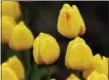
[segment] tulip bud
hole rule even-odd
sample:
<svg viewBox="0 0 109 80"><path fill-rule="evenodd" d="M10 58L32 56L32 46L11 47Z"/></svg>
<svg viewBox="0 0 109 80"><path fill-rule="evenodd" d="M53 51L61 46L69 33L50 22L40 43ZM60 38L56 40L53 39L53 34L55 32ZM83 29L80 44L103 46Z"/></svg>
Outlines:
<svg viewBox="0 0 109 80"><path fill-rule="evenodd" d="M2 64L3 69L4 68L9 67L9 65L5 62L3 63Z"/></svg>
<svg viewBox="0 0 109 80"><path fill-rule="evenodd" d="M10 67L16 74L18 78L22 80L25 79L25 74L24 67L21 61L15 56L14 56L10 58L9 58L7 62Z"/></svg>
<svg viewBox="0 0 109 80"><path fill-rule="evenodd" d="M19 3L16 1L2 1L2 8L1 6L2 10L2 16L7 15L13 17L15 19L17 19L21 14Z"/></svg>
<svg viewBox="0 0 109 80"><path fill-rule="evenodd" d="M107 77L108 75L108 58L103 57L103 60L99 54L96 54L94 57L93 55L92 64L88 69L84 70L83 75L86 79L89 75L90 75L93 70L96 70L97 72L105 74ZM98 67L99 65L99 69Z"/></svg>
<svg viewBox="0 0 109 80"><path fill-rule="evenodd" d="M8 16L3 16L2 19L2 29L1 27L2 31L2 42L8 44L12 33L13 28L15 27L16 23L12 17Z"/></svg>
<svg viewBox="0 0 109 80"><path fill-rule="evenodd" d="M14 50L27 50L31 48L33 44L34 38L32 32L28 29L24 23L24 22L21 21L18 25L17 24L13 30L11 38L9 44L10 48L12 48Z"/></svg>
<svg viewBox="0 0 109 80"><path fill-rule="evenodd" d="M90 48L85 42L82 38L77 37L77 38L69 42L66 53L65 60L65 64L69 69L73 69L77 70L75 69L82 70L83 70L89 67L90 67L90 66L92 62L92 52Z"/></svg>
<svg viewBox="0 0 109 80"><path fill-rule="evenodd" d="M87 80L108 80L107 76L103 74L99 74L97 71L93 71L88 77Z"/></svg>
<svg viewBox="0 0 109 80"><path fill-rule="evenodd" d="M2 78L1 76L2 80L20 80L18 78L12 69L7 67L8 68L3 68L2 66Z"/></svg>
<svg viewBox="0 0 109 80"><path fill-rule="evenodd" d="M83 35L84 34L86 30L84 22L84 20L83 20L78 8L77 9L76 5L73 5L72 7L68 4L64 4L59 14L57 26L58 32L65 37L70 38L77 37L79 35Z"/></svg>
<svg viewBox="0 0 109 80"><path fill-rule="evenodd" d="M80 80L75 74L71 74L66 80Z"/></svg>
<svg viewBox="0 0 109 80"><path fill-rule="evenodd" d="M55 38L48 34L44 33L40 33L39 35L35 40L33 44L33 55L34 59L37 64L51 64L55 62L58 58L60 54L60 49L58 44Z"/></svg>

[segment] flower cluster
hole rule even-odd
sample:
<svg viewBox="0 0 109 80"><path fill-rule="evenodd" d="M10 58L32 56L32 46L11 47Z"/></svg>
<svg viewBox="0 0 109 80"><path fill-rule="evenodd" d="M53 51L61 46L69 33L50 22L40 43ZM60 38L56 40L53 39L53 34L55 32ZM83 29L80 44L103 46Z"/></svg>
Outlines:
<svg viewBox="0 0 109 80"><path fill-rule="evenodd" d="M86 27L83 19L76 5L73 5L72 7L68 4L64 4L61 10L60 11L57 24L57 29L59 33L63 36L67 38L74 38L74 39L70 41L67 47L65 58L65 66L69 69L83 72L83 75L86 80L108 80L108 57L107 59L104 55L103 57L98 54L94 55L91 49L83 38L79 37L80 36L86 33ZM60 48L57 40L51 35L50 34L41 32L35 39L32 33L23 21L21 21L17 23L16 21L21 15L19 4L17 1L2 1L2 43L4 44L8 44L9 48L10 48L13 50L21 51L24 50L28 50L32 48L33 46L33 57L36 64L41 65L47 65L52 64L59 58L60 54ZM23 65L19 58L16 56L14 56L10 58L5 62L1 64L2 70L2 80L25 80L25 70ZM71 73L71 75L65 80L80 80L79 76L73 73Z"/></svg>

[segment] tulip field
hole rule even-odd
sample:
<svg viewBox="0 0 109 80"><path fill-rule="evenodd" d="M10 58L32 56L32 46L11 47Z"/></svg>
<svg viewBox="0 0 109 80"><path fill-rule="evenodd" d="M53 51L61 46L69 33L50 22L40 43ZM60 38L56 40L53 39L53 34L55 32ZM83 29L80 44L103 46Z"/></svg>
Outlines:
<svg viewBox="0 0 109 80"><path fill-rule="evenodd" d="M107 15L108 17L107 7L108 3L104 1L105 2L101 2L73 1L42 1L44 2L38 1L18 1L4 0L2 1L1 2L1 63L0 67L1 71L1 77L0 75L1 80L108 80L109 78L108 70L109 48L108 22Z"/></svg>

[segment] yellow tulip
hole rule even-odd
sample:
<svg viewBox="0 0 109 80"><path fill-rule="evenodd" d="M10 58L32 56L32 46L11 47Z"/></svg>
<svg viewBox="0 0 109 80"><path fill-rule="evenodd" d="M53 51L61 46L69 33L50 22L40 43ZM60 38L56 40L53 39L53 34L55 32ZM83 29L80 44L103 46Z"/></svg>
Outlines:
<svg viewBox="0 0 109 80"><path fill-rule="evenodd" d="M12 32L12 34L9 44L10 48L12 48L14 50L27 50L31 48L33 44L34 38L32 33L26 26L22 20L18 25L16 25Z"/></svg>
<svg viewBox="0 0 109 80"><path fill-rule="evenodd" d="M18 78L22 80L25 79L25 72L24 67L21 61L15 56L14 56L10 58L9 58L7 62L10 67L16 74Z"/></svg>
<svg viewBox="0 0 109 80"><path fill-rule="evenodd" d="M55 38L48 34L44 33L41 32L37 38L35 40L33 44L33 55L34 59L37 64L51 64L55 62L58 58L60 54L60 49L58 44Z"/></svg>
<svg viewBox="0 0 109 80"><path fill-rule="evenodd" d="M2 1L2 8L1 6L2 10L2 16L8 15L9 16L14 17L12 18L16 19L21 15L20 6L18 2L16 1Z"/></svg>
<svg viewBox="0 0 109 80"><path fill-rule="evenodd" d="M2 76L2 80L19 80L16 74L15 73L5 61L3 64L2 62L1 68L2 66L1 70Z"/></svg>
<svg viewBox="0 0 109 80"><path fill-rule="evenodd" d="M15 27L16 23L12 17L8 16L3 16L2 19L2 29L1 27L2 31L2 42L8 44L12 33L13 28Z"/></svg>
<svg viewBox="0 0 109 80"><path fill-rule="evenodd" d="M79 10L76 5L73 5L72 7L68 4L64 4L61 10L60 11L58 19L57 28L58 32L65 37L70 38L77 37L79 35L83 35L84 34L86 30L85 26L84 21L82 18L81 14L80 14Z"/></svg>
<svg viewBox="0 0 109 80"><path fill-rule="evenodd" d="M103 74L98 73L95 69L88 77L87 80L108 80L107 76Z"/></svg>
<svg viewBox="0 0 109 80"><path fill-rule="evenodd" d="M2 67L2 80L19 80L15 73L12 69L7 67L5 68Z"/></svg>
<svg viewBox="0 0 109 80"><path fill-rule="evenodd" d="M5 62L3 63L2 64L3 69L4 68L9 67L9 65Z"/></svg>
<svg viewBox="0 0 109 80"><path fill-rule="evenodd" d="M92 64L88 69L84 70L83 75L86 79L88 76L89 75L90 75L93 70L95 70L99 72L100 73L102 73L106 75L107 77L108 75L108 66L109 68L108 63L108 58L103 57L102 59L101 56L99 54L95 54L97 55L93 56Z"/></svg>
<svg viewBox="0 0 109 80"><path fill-rule="evenodd" d="M80 80L75 74L71 74L66 80Z"/></svg>
<svg viewBox="0 0 109 80"><path fill-rule="evenodd" d="M79 70L83 70L91 66L92 60L92 52L90 48L85 42L82 38L78 37L77 38L69 42L66 53L65 60L65 65L70 69Z"/></svg>

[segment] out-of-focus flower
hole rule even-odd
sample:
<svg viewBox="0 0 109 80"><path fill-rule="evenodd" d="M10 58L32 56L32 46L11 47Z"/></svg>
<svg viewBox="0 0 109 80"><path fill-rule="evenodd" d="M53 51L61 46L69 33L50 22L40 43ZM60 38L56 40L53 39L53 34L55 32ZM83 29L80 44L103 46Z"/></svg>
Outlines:
<svg viewBox="0 0 109 80"><path fill-rule="evenodd" d="M5 61L1 66L2 68L1 67L2 78L1 76L2 80L19 80L16 74L15 73L9 66Z"/></svg>
<svg viewBox="0 0 109 80"><path fill-rule="evenodd" d="M19 80L14 71L10 68L2 68L2 80Z"/></svg>
<svg viewBox="0 0 109 80"><path fill-rule="evenodd" d="M31 48L33 44L34 38L32 33L26 26L22 20L20 23L16 25L12 32L12 34L9 44L10 48L12 48L14 50L27 50Z"/></svg>
<svg viewBox="0 0 109 80"><path fill-rule="evenodd" d="M37 64L51 64L55 62L58 58L60 54L60 48L55 38L48 34L44 33L41 32L37 38L35 40L33 44L33 55L34 59Z"/></svg>
<svg viewBox="0 0 109 80"><path fill-rule="evenodd" d="M87 80L108 80L108 77L104 74L101 73L101 74L98 72L94 70L88 77Z"/></svg>
<svg viewBox="0 0 109 80"><path fill-rule="evenodd" d="M65 61L65 65L70 69L81 70L83 70L90 67L92 62L92 52L90 48L85 42L82 38L78 37L77 38L69 42L66 53Z"/></svg>
<svg viewBox="0 0 109 80"><path fill-rule="evenodd" d="M84 20L83 20L78 8L77 7L76 5L72 5L72 7L68 4L64 4L61 10L60 11L59 17L58 18L57 29L59 33L65 37L70 38L77 37L79 35L83 35L84 34L86 30L84 22Z"/></svg>
<svg viewBox="0 0 109 80"><path fill-rule="evenodd" d="M2 64L3 69L4 68L9 67L9 65L5 62L3 63Z"/></svg>
<svg viewBox="0 0 109 80"><path fill-rule="evenodd" d="M75 74L71 74L66 80L80 80Z"/></svg>
<svg viewBox="0 0 109 80"><path fill-rule="evenodd" d="M2 8L1 6L2 10L1 8L2 12L2 16L8 15L9 16L14 17L12 18L17 19L21 14L19 3L16 1L2 1Z"/></svg>
<svg viewBox="0 0 109 80"><path fill-rule="evenodd" d="M3 16L2 19L2 29L1 27L2 31L2 42L8 44L12 33L13 28L15 27L16 23L12 17L8 16Z"/></svg>
<svg viewBox="0 0 109 80"><path fill-rule="evenodd" d="M100 58L102 57L98 54L94 55L96 56L93 56L92 64L88 69L84 70L83 75L86 79L88 75L90 75L93 70L95 70L99 72L100 73L102 73L106 75L107 77L108 75L108 66L109 68L108 63L108 58L107 58L103 56L103 58Z"/></svg>
<svg viewBox="0 0 109 80"><path fill-rule="evenodd" d="M18 56L14 56L10 58L9 58L7 62L10 67L16 74L18 78L22 80L25 79L25 72L24 67L22 63L17 57ZM8 79L7 78L7 80L8 80Z"/></svg>

